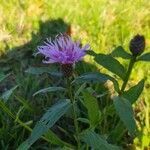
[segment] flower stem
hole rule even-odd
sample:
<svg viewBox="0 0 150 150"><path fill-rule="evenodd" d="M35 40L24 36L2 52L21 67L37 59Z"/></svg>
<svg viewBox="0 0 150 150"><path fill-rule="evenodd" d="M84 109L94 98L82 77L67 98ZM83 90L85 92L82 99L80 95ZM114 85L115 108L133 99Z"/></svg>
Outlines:
<svg viewBox="0 0 150 150"><path fill-rule="evenodd" d="M134 65L136 61L136 57L134 56L132 56L132 57L129 64L128 69L126 74L125 79L122 85L121 90L121 94L125 89L127 84L132 71Z"/></svg>
<svg viewBox="0 0 150 150"><path fill-rule="evenodd" d="M74 97L72 93L72 89L71 82L69 78L67 78L67 84L68 90L68 94L70 98L72 105L73 115L75 130L76 134L76 138L78 150L80 150L80 145L79 130L77 118L77 115L75 105L75 101Z"/></svg>

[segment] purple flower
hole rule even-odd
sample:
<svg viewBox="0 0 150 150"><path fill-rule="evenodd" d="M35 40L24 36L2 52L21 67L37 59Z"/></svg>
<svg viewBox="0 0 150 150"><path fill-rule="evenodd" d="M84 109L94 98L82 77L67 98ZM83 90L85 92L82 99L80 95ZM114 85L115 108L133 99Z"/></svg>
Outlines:
<svg viewBox="0 0 150 150"><path fill-rule="evenodd" d="M51 39L48 39L46 43L45 41L45 45L41 46L38 47L38 53L36 54L41 54L45 56L45 60L42 61L45 63L52 63L69 64L74 64L74 63L79 61L85 56L86 52L89 48L89 45L85 45L84 47L81 47L81 43L79 41L77 42L72 41L71 37L65 34L61 34L57 36L54 41L51 41Z"/></svg>

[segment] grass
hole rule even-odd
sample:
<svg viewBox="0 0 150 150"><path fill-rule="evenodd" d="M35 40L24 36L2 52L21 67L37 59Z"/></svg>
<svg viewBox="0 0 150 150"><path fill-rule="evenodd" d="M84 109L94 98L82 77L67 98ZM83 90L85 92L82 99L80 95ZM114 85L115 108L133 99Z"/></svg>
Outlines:
<svg viewBox="0 0 150 150"><path fill-rule="evenodd" d="M54 103L55 94L52 96L48 94L42 97L34 97L32 96L39 88L46 87L53 84L55 80L56 85L60 82L55 79L48 78L48 75L44 74L40 80L38 76L29 75L24 71L31 66L41 66L40 62L40 58L36 59L32 55L36 50L37 45L41 44L45 39L50 36L54 37L57 33L66 31L69 26L71 26L71 35L75 38L81 38L84 43L90 43L91 47L95 52L108 53L112 51L117 46L122 45L128 52L128 44L133 35L139 33L145 35L147 46L145 51L150 51L150 4L149 0L97 0L93 1L89 0L84 0L80 1L74 0L68 0L64 1L60 0L34 0L30 1L12 0L7 1L3 0L0 0L0 52L1 58L0 60L1 72L5 73L12 72L8 79L3 82L0 86L1 93L10 88L16 85L19 85L13 96L8 102L8 104L12 111L26 122L32 125L32 121L37 120L42 113L46 110L45 106L49 106ZM149 93L150 87L150 78L149 63L138 63L133 71L131 78L131 86L138 82L141 78L147 78L145 88L143 93L136 105L136 109L137 123L142 133L141 137L134 140L135 146L140 150L146 147L148 148L150 136L150 97ZM11 145L15 149L24 140L27 135L26 131L18 126L5 114L1 111L0 116L1 129L0 130L0 147L7 150ZM92 58L86 58L86 63ZM126 65L128 65L122 60L120 60ZM50 99L50 101L44 100L42 99ZM101 68L102 72L106 70ZM84 68L85 69L90 70L90 68ZM83 72L81 68L79 72ZM14 139L16 143L12 143Z"/></svg>

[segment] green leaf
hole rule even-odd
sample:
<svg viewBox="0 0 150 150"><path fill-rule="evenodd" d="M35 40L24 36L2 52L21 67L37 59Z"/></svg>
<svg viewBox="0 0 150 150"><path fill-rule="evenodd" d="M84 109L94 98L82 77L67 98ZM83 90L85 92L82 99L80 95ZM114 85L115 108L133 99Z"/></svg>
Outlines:
<svg viewBox="0 0 150 150"><path fill-rule="evenodd" d="M18 85L4 92L1 97L5 103L6 102L7 102L10 97L14 91L18 86Z"/></svg>
<svg viewBox="0 0 150 150"><path fill-rule="evenodd" d="M16 96L15 94L15 99L19 101L24 107L25 108L29 111L32 112L34 111L32 107L30 105L28 101L22 97Z"/></svg>
<svg viewBox="0 0 150 150"><path fill-rule="evenodd" d="M2 73L0 73L0 83L2 81L10 75L10 74L5 75Z"/></svg>
<svg viewBox="0 0 150 150"><path fill-rule="evenodd" d="M66 89L62 87L47 87L49 88L45 88L40 90L33 94L33 96L38 95L36 94L40 94L43 93L41 94L51 92L64 91Z"/></svg>
<svg viewBox="0 0 150 150"><path fill-rule="evenodd" d="M89 55L94 56L98 55L92 50L88 50L87 53Z"/></svg>
<svg viewBox="0 0 150 150"><path fill-rule="evenodd" d="M0 98L0 108L6 113L13 119L15 119L15 116L11 111Z"/></svg>
<svg viewBox="0 0 150 150"><path fill-rule="evenodd" d="M101 65L105 68L117 75L124 80L125 76L125 71L126 73L125 67L124 69L123 65L120 64L120 62L111 56L109 55L100 54L96 55L94 59L97 63Z"/></svg>
<svg viewBox="0 0 150 150"><path fill-rule="evenodd" d="M143 54L143 55L138 57L137 61L150 61L150 53L147 53Z"/></svg>
<svg viewBox="0 0 150 150"><path fill-rule="evenodd" d="M84 123L89 124L90 124L89 120L85 118L78 118L77 120Z"/></svg>
<svg viewBox="0 0 150 150"><path fill-rule="evenodd" d="M85 132L81 134L81 140L83 141L93 149L98 150L120 150L122 149L118 147L110 144L101 136L96 133L95 132L91 130L89 130L85 131Z"/></svg>
<svg viewBox="0 0 150 150"><path fill-rule="evenodd" d="M130 101L131 104L135 103L137 99L138 99L142 92L144 87L144 80L141 80L138 84L132 87L128 90L124 92L123 92L122 96Z"/></svg>
<svg viewBox="0 0 150 150"><path fill-rule="evenodd" d="M100 119L99 107L98 106L97 99L90 94L90 93L86 91L87 92L83 92L84 102L84 104L88 111L88 115L90 123L90 126L93 127L94 127L99 123Z"/></svg>
<svg viewBox="0 0 150 150"><path fill-rule="evenodd" d="M48 131L45 135L46 138L50 140L52 144L59 145L60 146L64 146L64 145L68 147L74 147L68 143L65 142L58 137L55 133L50 130L48 130Z"/></svg>
<svg viewBox="0 0 150 150"><path fill-rule="evenodd" d="M111 131L107 139L109 141L113 143L116 143L120 141L124 135L127 130L124 125L122 121L120 120L113 130Z"/></svg>
<svg viewBox="0 0 150 150"><path fill-rule="evenodd" d="M40 75L44 73L48 73L53 76L61 77L63 75L59 72L54 71L49 67L30 67L24 72L36 75Z"/></svg>
<svg viewBox="0 0 150 150"><path fill-rule="evenodd" d="M130 59L132 56L128 53L126 52L122 46L119 46L113 50L111 54L113 57L120 57L124 59Z"/></svg>
<svg viewBox="0 0 150 150"><path fill-rule="evenodd" d="M134 116L131 104L128 100L120 96L117 96L113 98L114 105L117 112L120 118L123 122L126 127L129 131L131 135L135 135L136 130L137 128L136 129L136 124L134 118Z"/></svg>
<svg viewBox="0 0 150 150"><path fill-rule="evenodd" d="M83 83L78 89L75 93L75 96L74 96L76 99L85 88L86 87L86 83Z"/></svg>
<svg viewBox="0 0 150 150"><path fill-rule="evenodd" d="M72 145L63 141L54 133L49 129L47 133L46 131L46 135L45 133L44 136L40 137L43 139L53 144L60 145L64 145L69 147L73 147ZM21 120L17 118L16 120L16 117L11 111L5 104L1 99L0 101L0 108L3 109L4 112L8 114L11 118L15 120L18 124L26 129L31 132L33 130L27 125L28 124L21 121Z"/></svg>
<svg viewBox="0 0 150 150"><path fill-rule="evenodd" d="M54 105L55 106L50 107L40 120L35 126L33 129L33 130L30 137L24 142L19 146L18 150L25 150L29 149L32 144L36 141L52 127L60 118L62 116L68 111L71 106L71 104L69 100L61 100Z"/></svg>
<svg viewBox="0 0 150 150"><path fill-rule="evenodd" d="M72 83L83 83L87 82L90 83L88 82L99 83L97 82L102 83L104 83L108 80L112 81L114 85L115 90L118 92L121 91L119 89L119 85L117 81L112 77L106 74L105 74L98 72L88 72L90 73L86 73L76 78L75 79Z"/></svg>
<svg viewBox="0 0 150 150"><path fill-rule="evenodd" d="M99 83L97 82L104 83L108 80L110 79L104 74L97 72L88 72L90 73L86 73L76 78L75 79L73 82L74 84L74 82L81 83L88 82L92 82Z"/></svg>

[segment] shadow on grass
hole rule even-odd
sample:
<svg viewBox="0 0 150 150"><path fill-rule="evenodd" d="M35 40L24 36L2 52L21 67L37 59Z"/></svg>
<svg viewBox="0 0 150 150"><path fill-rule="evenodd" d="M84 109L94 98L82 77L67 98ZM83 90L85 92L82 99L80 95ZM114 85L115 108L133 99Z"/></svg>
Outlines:
<svg viewBox="0 0 150 150"><path fill-rule="evenodd" d="M45 39L49 37L54 38L57 34L66 32L68 30L69 26L68 24L64 22L61 18L54 20L49 20L44 22L40 21L39 22L39 30L37 34L33 33L31 33L32 35L32 39L28 42L20 46L15 47L8 51L7 48L10 47L6 45L6 49L7 53L3 56L1 57L0 62L0 67L3 68L4 71L9 71L14 69L15 66L15 70L16 69L18 65L24 69L28 67L28 65L33 64L33 59L36 60L33 56L33 52L35 52L37 48L37 46L41 44Z"/></svg>

